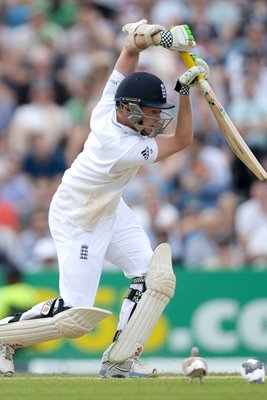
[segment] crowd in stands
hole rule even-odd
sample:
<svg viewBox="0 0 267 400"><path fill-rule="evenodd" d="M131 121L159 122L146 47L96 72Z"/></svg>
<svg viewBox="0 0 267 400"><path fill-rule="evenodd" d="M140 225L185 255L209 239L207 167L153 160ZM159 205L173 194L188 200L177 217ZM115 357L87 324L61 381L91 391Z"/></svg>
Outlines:
<svg viewBox="0 0 267 400"><path fill-rule="evenodd" d="M195 35L197 43L196 52L206 60L210 67L210 82L222 104L235 123L241 134L262 164L267 170L267 2L262 0L60 0L0 0L0 261L7 270L17 268L22 272L53 268L56 264L56 252L48 228L48 206L63 174L81 150L90 130L90 115L99 98L121 48L124 35L120 30L124 24L145 18L149 22L168 26L187 23ZM189 148L165 161L140 169L136 177L124 192L124 198L140 217L154 248L163 241L169 241L172 247L174 264L188 270L235 270L247 266L256 270L267 269L267 183L261 182L239 161L229 148L214 119L207 104L197 89L193 87L191 94L194 116L194 142ZM186 70L177 53L165 50L160 47L152 47L140 55L139 69L154 73L166 83L170 101L178 105L178 96L173 90L176 80Z"/></svg>

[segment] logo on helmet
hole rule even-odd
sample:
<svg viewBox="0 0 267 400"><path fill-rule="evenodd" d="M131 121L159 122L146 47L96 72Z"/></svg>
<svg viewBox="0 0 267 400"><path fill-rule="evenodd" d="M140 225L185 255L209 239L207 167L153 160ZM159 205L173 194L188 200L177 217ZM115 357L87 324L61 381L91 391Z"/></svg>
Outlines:
<svg viewBox="0 0 267 400"><path fill-rule="evenodd" d="M164 84L163 83L160 85L162 93L162 96L165 100L167 98L167 94L166 89Z"/></svg>

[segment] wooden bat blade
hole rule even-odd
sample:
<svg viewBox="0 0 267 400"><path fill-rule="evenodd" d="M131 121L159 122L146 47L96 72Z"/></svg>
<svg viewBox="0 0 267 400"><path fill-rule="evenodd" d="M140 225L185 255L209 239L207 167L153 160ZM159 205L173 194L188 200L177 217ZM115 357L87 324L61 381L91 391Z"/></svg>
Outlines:
<svg viewBox="0 0 267 400"><path fill-rule="evenodd" d="M220 129L229 145L238 158L256 175L259 180L263 181L267 181L267 173L252 152L242 137L232 121L218 100L212 89L207 81L203 80L199 80L197 84L206 100L207 101Z"/></svg>
<svg viewBox="0 0 267 400"><path fill-rule="evenodd" d="M238 158L251 170L260 181L267 181L267 173L252 152L233 123L221 104L218 100L216 96L208 82L204 80L202 76L199 76L197 85L210 107L211 110L216 120L221 131L230 147ZM187 67L189 68L195 65L194 61L189 53L184 52L180 52L182 58Z"/></svg>

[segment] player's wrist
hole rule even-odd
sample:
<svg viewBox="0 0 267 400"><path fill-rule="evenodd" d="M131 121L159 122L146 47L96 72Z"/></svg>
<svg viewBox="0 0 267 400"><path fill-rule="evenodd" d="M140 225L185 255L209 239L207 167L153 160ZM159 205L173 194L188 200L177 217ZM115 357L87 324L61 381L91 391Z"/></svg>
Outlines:
<svg viewBox="0 0 267 400"><path fill-rule="evenodd" d="M144 36L139 34L136 34L133 38L135 46L133 46L135 51L136 52L140 52L148 48L149 46Z"/></svg>
<svg viewBox="0 0 267 400"><path fill-rule="evenodd" d="M167 49L171 47L173 42L173 37L170 31L166 30L163 30L158 33L158 36L156 45L159 45Z"/></svg>
<svg viewBox="0 0 267 400"><path fill-rule="evenodd" d="M183 84L178 80L177 80L174 90L180 94L180 95L187 96L190 94L190 86Z"/></svg>
<svg viewBox="0 0 267 400"><path fill-rule="evenodd" d="M132 47L136 52L140 52L153 45L155 45L153 38L158 32L166 28L160 25L155 25L147 24L147 20L143 19L135 23L131 23L127 24L122 27L122 31L128 34L128 36L131 42ZM141 44L138 42L141 41Z"/></svg>

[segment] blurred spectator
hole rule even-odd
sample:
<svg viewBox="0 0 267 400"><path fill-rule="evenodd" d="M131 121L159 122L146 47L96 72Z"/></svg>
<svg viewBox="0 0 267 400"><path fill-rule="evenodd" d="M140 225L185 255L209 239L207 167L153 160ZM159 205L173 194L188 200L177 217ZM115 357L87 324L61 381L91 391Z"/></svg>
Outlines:
<svg viewBox="0 0 267 400"><path fill-rule="evenodd" d="M11 120L16 107L16 97L15 97L13 92L10 87L4 79L0 77L0 136L2 135L6 135L6 131L9 126Z"/></svg>
<svg viewBox="0 0 267 400"><path fill-rule="evenodd" d="M9 1L11 0L5 0L1 2L2 14L4 23L8 26L13 28L18 26L23 25L28 22L30 14L31 9L30 6L30 0L28 3L17 0Z"/></svg>
<svg viewBox="0 0 267 400"><path fill-rule="evenodd" d="M104 18L104 17L96 3L83 1L80 4L76 14L76 19L74 23L70 28L66 30L64 37L64 42L66 50L71 58L75 54L90 54L94 51L101 49L114 51L116 47L116 33L110 20Z"/></svg>
<svg viewBox="0 0 267 400"><path fill-rule="evenodd" d="M77 2L70 0L49 0L44 2L43 6L46 14L48 18L48 20L64 28L67 28L73 25L76 16L77 10Z"/></svg>
<svg viewBox="0 0 267 400"><path fill-rule="evenodd" d="M238 28L243 21L242 18L242 2L232 2L221 0L216 0L211 2L203 1L201 2L205 4L204 12L206 12L208 21L214 26L216 31L218 35L222 35L228 31L232 31L232 36L234 32L234 34L238 34Z"/></svg>
<svg viewBox="0 0 267 400"><path fill-rule="evenodd" d="M67 87L67 75L65 71L66 67L66 58L62 52L57 52L56 49L48 45L42 43L38 43L31 48L27 54L25 60L30 76L27 89L28 91L28 96L27 103L31 100L30 96L31 84L32 81L49 82L53 89L53 99L56 104L62 105L71 97Z"/></svg>
<svg viewBox="0 0 267 400"><path fill-rule="evenodd" d="M224 268L229 269L241 268L243 262L242 255L239 248L232 242L231 238L223 231L222 227L223 215L219 209L215 208L209 208L197 214L195 220L191 220L191 229L186 228L183 242L184 248L184 264L187 269L196 269L215 270Z"/></svg>
<svg viewBox="0 0 267 400"><path fill-rule="evenodd" d="M240 202L239 197L233 192L229 191L225 191L218 197L217 202L217 207L223 216L221 223L221 228L224 236L228 238L233 242L237 242L235 226L235 216L237 208Z"/></svg>
<svg viewBox="0 0 267 400"><path fill-rule="evenodd" d="M52 149L48 144L44 132L31 132L28 138L28 149L25 155L22 160L22 170L26 172L30 176L33 178L46 177L51 178L59 174L62 176L63 172L67 169L67 165L65 161L64 151L60 148Z"/></svg>
<svg viewBox="0 0 267 400"><path fill-rule="evenodd" d="M32 307L39 299L38 292L36 288L27 283L23 281L23 277L19 271L15 269L5 272L6 279L5 286L0 289L0 317L1 319L14 314L25 311Z"/></svg>
<svg viewBox="0 0 267 400"><path fill-rule="evenodd" d="M267 269L267 226L262 226L253 234L248 242L246 250L247 260L248 264L254 269L259 271Z"/></svg>
<svg viewBox="0 0 267 400"><path fill-rule="evenodd" d="M265 0L255 0L248 2L248 3L250 19L256 21L258 21L266 25L267 23L267 4Z"/></svg>
<svg viewBox="0 0 267 400"><path fill-rule="evenodd" d="M28 137L34 132L42 132L45 136L48 145L51 146L51 149L55 149L69 134L70 126L70 122L65 110L54 102L54 90L52 82L46 79L39 78L31 82L31 103L17 107L12 120L11 123L9 135L9 145L11 150L21 155L25 154L28 144Z"/></svg>
<svg viewBox="0 0 267 400"><path fill-rule="evenodd" d="M266 225L267 227L267 183L263 183L256 180L251 186L249 199L243 202L237 207L235 220L237 236L242 246L245 259L247 263L253 262L254 263L265 261L266 248L267 244Z"/></svg>
<svg viewBox="0 0 267 400"><path fill-rule="evenodd" d="M64 30L59 25L52 22L48 20L47 16L43 7L42 2L38 1L34 1L30 4L27 23L24 23L14 27L10 33L11 35L11 46L13 51L22 56L27 54L27 53L35 44L40 43L48 44L57 49L60 50L61 48L62 37L64 36Z"/></svg>
<svg viewBox="0 0 267 400"><path fill-rule="evenodd" d="M255 75L247 74L244 79L243 83L244 87L243 96L235 100L229 104L229 112L238 130L258 160L261 162L264 157L267 156L267 104L264 98L260 96L257 90L257 81ZM239 191L247 196L249 191L249 187L253 179L252 173L236 158L235 159L233 173L235 181L235 185Z"/></svg>
<svg viewBox="0 0 267 400"><path fill-rule="evenodd" d="M155 168L153 169L150 165L142 166L138 171L133 181L132 180L124 190L123 197L127 203L130 207L141 206L144 204L144 193L146 192L146 188L150 188L153 187L158 188L158 191L162 190L164 181L161 176L161 168L160 164L157 164L152 166ZM161 194L164 196L164 193Z"/></svg>
<svg viewBox="0 0 267 400"><path fill-rule="evenodd" d="M242 76L242 72L245 72L250 59L257 59L262 62L266 62L267 47L266 38L266 26L258 21L251 19L244 26L244 34L239 36L232 48L226 56L225 65L229 81L229 93L232 98L238 97L240 94L240 85L243 81L239 77ZM260 75L256 75L254 79L258 79Z"/></svg>
<svg viewBox="0 0 267 400"><path fill-rule="evenodd" d="M16 269L20 265L19 254L13 250L17 249L19 244L18 240L18 236L16 231L8 226L2 225L0 223L0 265L1 263L6 271Z"/></svg>
<svg viewBox="0 0 267 400"><path fill-rule="evenodd" d="M28 221L25 221L25 225L19 234L19 245L17 250L21 261L21 268L23 269L27 267L25 267L33 257L33 250L37 242L42 239L47 238L51 238L48 223L48 211L40 209L34 212L29 216Z"/></svg>
<svg viewBox="0 0 267 400"><path fill-rule="evenodd" d="M45 238L38 239L35 244L32 250L32 255L26 264L26 269L31 271L31 272L35 271L39 271L53 269L57 268L57 254L55 246L52 237L43 237Z"/></svg>
<svg viewBox="0 0 267 400"><path fill-rule="evenodd" d="M40 209L47 210L54 194L61 181L62 176L57 174L52 177L45 177L45 176L37 178L34 179L35 197L35 205L36 207L32 210Z"/></svg>
<svg viewBox="0 0 267 400"><path fill-rule="evenodd" d="M68 166L72 165L71 164L82 150L86 139L87 139L88 135L88 125L84 123L85 124L78 124L74 126L67 141L64 151L65 161L67 165Z"/></svg>
<svg viewBox="0 0 267 400"><path fill-rule="evenodd" d="M28 177L22 172L22 168L21 161L17 156L7 152L6 154L1 156L0 163L0 198L4 202L9 203L14 209L17 214L18 221L30 212L35 205L36 197L35 193L35 189L32 183Z"/></svg>
<svg viewBox="0 0 267 400"><path fill-rule="evenodd" d="M177 227L177 223L179 219L179 213L177 209L165 199L162 196L159 190L156 186L146 186L142 192L141 205L132 207L140 220L150 239L153 250L161 243L164 238L169 242L172 248L173 260L177 262L180 262L182 258L182 254L181 239L180 239Z"/></svg>
<svg viewBox="0 0 267 400"><path fill-rule="evenodd" d="M13 205L7 201L0 198L0 226L6 226L14 230L14 231L18 231L19 227L19 222L18 213Z"/></svg>
<svg viewBox="0 0 267 400"><path fill-rule="evenodd" d="M187 6L182 1L170 0L164 1L154 1L150 2L152 5L149 17L150 21L156 21L157 23L167 27L184 23L189 21L189 10ZM140 5L145 2L139 1Z"/></svg>
<svg viewBox="0 0 267 400"><path fill-rule="evenodd" d="M171 158L173 172L171 172L171 166L168 167L168 175L172 180L166 183L169 190L169 196L173 199L178 209L192 208L200 211L206 208L213 207L216 203L218 196L223 192L231 189L232 178L232 174L228 159L222 149L209 145L205 145L205 139L203 135L199 135L194 137L194 143L184 153L185 157L179 163L177 160L181 155Z"/></svg>

